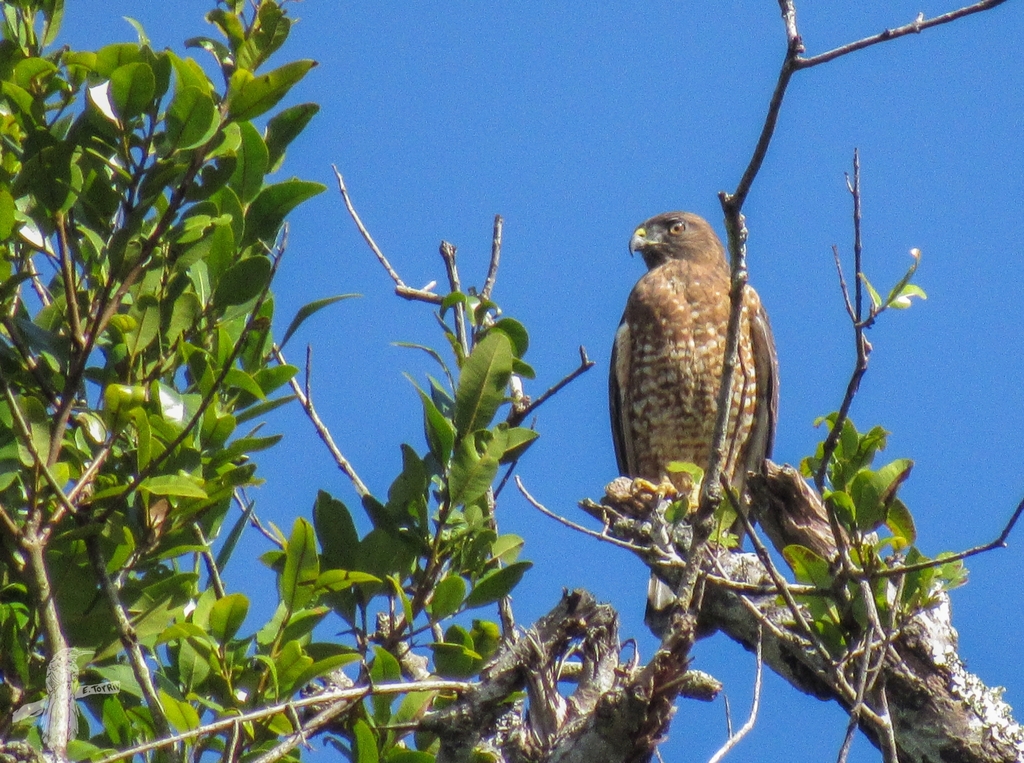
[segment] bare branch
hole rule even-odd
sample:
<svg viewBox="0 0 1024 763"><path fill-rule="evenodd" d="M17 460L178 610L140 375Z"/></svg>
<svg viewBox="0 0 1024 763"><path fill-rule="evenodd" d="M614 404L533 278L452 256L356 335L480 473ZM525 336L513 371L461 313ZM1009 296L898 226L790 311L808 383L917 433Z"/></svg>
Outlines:
<svg viewBox="0 0 1024 763"><path fill-rule="evenodd" d="M837 245L832 246L833 255L844 303L848 316L853 323L857 323L857 315L850 298L849 291L844 276L839 252Z"/></svg>
<svg viewBox="0 0 1024 763"><path fill-rule="evenodd" d="M852 321L857 358L838 413L821 446L821 461L814 476L814 485L820 495L824 493L825 475L828 470L828 465L836 451L843 429L860 386L860 382L867 370L867 359L872 347L863 332L871 323L863 320L863 293L861 287L863 280L862 246L860 232L860 153L854 148L853 155L853 184L847 179L847 186L853 199L853 246L855 295ZM847 574L853 568L847 549L846 538L834 511L828 510L828 521L836 541L839 557ZM849 295L844 284L844 291L849 311Z"/></svg>
<svg viewBox="0 0 1024 763"><path fill-rule="evenodd" d="M753 696L751 710L748 718L744 725L733 734L731 733L729 738L725 743L710 759L708 763L719 763L754 727L759 710L762 682L763 667L762 650L762 641L761 632L759 627L755 656L756 667Z"/></svg>
<svg viewBox="0 0 1024 763"><path fill-rule="evenodd" d="M482 299L489 300L495 284L500 260L502 242L503 220L500 215L495 215L492 243L492 247L489 268L481 294Z"/></svg>
<svg viewBox="0 0 1024 763"><path fill-rule="evenodd" d="M983 0L983 1L928 19L921 14L913 21L902 26L885 30L881 33L846 44L826 52L811 57L798 59L796 68L805 69L825 63L858 50L911 34L917 34L927 29L954 21L972 14L988 10L1003 4L1007 0Z"/></svg>
<svg viewBox="0 0 1024 763"><path fill-rule="evenodd" d="M161 737L170 734L170 727L160 701L139 642L138 636L120 600L120 594L107 572L106 565L96 536L89 536L85 540L93 570L105 595L121 641L130 662L134 676L145 698L147 707L151 713L156 731Z"/></svg>
<svg viewBox="0 0 1024 763"><path fill-rule="evenodd" d="M371 494L369 490L336 445L329 430L319 416L313 403L310 389L311 369L311 348L307 347L307 353L305 373L305 389L293 378L289 380L290 385L300 404L313 424L320 438L324 442L339 468L350 480L361 499ZM281 365L285 366L286 362L280 348L275 345L272 350L274 356Z"/></svg>
<svg viewBox="0 0 1024 763"><path fill-rule="evenodd" d="M647 550L632 544L590 529L569 520L551 511L533 497L526 489L520 477L516 475L515 480L517 486L521 493L532 506L547 516L564 525L585 535L636 553L643 553Z"/></svg>
<svg viewBox="0 0 1024 763"><path fill-rule="evenodd" d="M191 739L195 739L229 729L238 725L286 713L291 709L340 702L349 704L369 696L388 696L413 692L427 692L448 691L461 693L470 690L475 684L446 680L379 684L373 687L364 687L337 689L266 707L246 713L221 719L194 729L118 752L100 760L95 763L111 763Z"/></svg>
<svg viewBox="0 0 1024 763"><path fill-rule="evenodd" d="M451 292L461 292L461 282L456 261L457 247L449 242L443 240L438 248L445 266ZM470 345L469 334L466 324L465 305L461 302L456 302L454 306L455 316L455 330L457 338L465 354L468 355L470 351Z"/></svg>
<svg viewBox="0 0 1024 763"><path fill-rule="evenodd" d="M875 571L869 574L863 572L862 577L868 579L892 577L903 574L936 567L949 563L963 560L973 556L1008 546L1006 540L1024 511L1024 499L1022 499L1000 534L995 540L983 545L928 561L907 565L898 566L887 570Z"/></svg>
<svg viewBox="0 0 1024 763"><path fill-rule="evenodd" d="M577 368L551 387L536 399L520 410L515 410L508 416L508 423L513 426L517 426L539 407L566 386L594 366L595 362L588 357L585 347L579 346L580 364Z"/></svg>
<svg viewBox="0 0 1024 763"><path fill-rule="evenodd" d="M406 285L378 246L361 220L352 203L342 176L336 166L332 164L341 196L351 217L363 238L396 285L395 291L397 295L409 300L422 301L434 304L441 304L442 297L429 291L430 285L421 290Z"/></svg>

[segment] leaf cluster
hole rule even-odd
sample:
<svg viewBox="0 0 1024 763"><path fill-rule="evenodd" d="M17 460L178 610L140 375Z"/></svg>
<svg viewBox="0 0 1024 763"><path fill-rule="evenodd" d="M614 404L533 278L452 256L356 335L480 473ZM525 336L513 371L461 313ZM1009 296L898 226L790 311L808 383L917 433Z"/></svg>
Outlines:
<svg viewBox="0 0 1024 763"><path fill-rule="evenodd" d="M287 37L292 22L282 2L222 3L207 16L228 42L198 38L189 45L212 52L222 81L214 82L196 59L153 47L137 22L138 40L86 52L53 47L63 15L62 0L25 0L4 4L0 48L0 673L0 735L41 743L38 726L10 723L17 706L45 697L47 661L66 644L89 649L93 672L122 684L122 692L85 699L94 721L82 724L68 753L78 757L153 739L165 730L193 730L206 713L229 716L291 695L313 677L359 657L348 647L311 643L311 630L328 610L309 612L303 594L338 591L370 577L328 575L307 589L308 562L288 555L280 614L252 635L238 635L250 604L243 594L225 592L221 577L249 514L225 526L233 498L258 481L253 455L281 439L261 431L260 417L292 399L279 393L298 370L272 359L273 277L284 250L284 220L292 209L324 190L323 185L297 179L272 180L288 149L319 109L311 102L272 112L316 62L296 61L263 71ZM257 746L295 728L283 715L245 726L245 743ZM153 674L125 655L124 643L138 643L155 665ZM201 744L223 750L223 741L212 737Z"/></svg>
<svg viewBox="0 0 1024 763"><path fill-rule="evenodd" d="M887 628L895 628L910 615L933 602L937 593L964 583L967 574L960 562L942 563L943 554L931 561L915 547L917 537L912 514L897 493L910 475L914 463L908 459L897 459L873 469L875 458L886 446L889 433L878 425L861 433L848 417L843 419L836 445L825 467L826 486L822 494L837 536L840 559L826 560L802 545L788 545L782 552L799 582L816 586L827 594L800 597L814 616L814 624L827 645L838 654L853 642L855 637L869 629L875 616ZM815 454L802 460L801 471L806 477L817 474L821 468L826 441L821 442ZM836 412L815 422L831 431L840 417ZM872 597L870 604L863 599L862 581L866 581ZM901 571L911 565L914 570Z"/></svg>

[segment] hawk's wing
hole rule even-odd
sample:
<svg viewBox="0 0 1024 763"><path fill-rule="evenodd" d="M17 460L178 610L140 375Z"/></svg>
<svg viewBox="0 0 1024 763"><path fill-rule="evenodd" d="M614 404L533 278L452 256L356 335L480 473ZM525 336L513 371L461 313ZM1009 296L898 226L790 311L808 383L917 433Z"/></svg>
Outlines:
<svg viewBox="0 0 1024 763"><path fill-rule="evenodd" d="M755 418L751 435L753 442L751 452L757 459L757 463L750 465L752 471L761 471L763 467L762 461L772 456L778 413L779 391L779 374L777 354L773 334L767 314L755 291L754 296L757 302L751 323L751 336L757 386L757 403L755 407Z"/></svg>
<svg viewBox="0 0 1024 763"><path fill-rule="evenodd" d="M633 456L628 424L625 420L625 402L623 398L629 382L630 344L630 330L624 314L616 333L611 354L609 376L609 407L613 442L619 473L624 476L632 475Z"/></svg>

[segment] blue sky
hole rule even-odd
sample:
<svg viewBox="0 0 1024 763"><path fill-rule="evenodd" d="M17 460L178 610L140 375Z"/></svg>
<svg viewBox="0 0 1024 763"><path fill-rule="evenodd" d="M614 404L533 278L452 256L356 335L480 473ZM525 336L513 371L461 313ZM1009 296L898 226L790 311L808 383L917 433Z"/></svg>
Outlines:
<svg viewBox="0 0 1024 763"><path fill-rule="evenodd" d="M600 365L539 410L541 437L518 470L531 492L552 509L582 522L578 499L598 496L616 472L607 421L606 384L610 344L627 294L644 267L626 251L632 228L657 212L688 208L722 228L716 192L734 188L753 148L786 45L776 1L724 0L699 6L688 2L517 3L515 8L480 2L343 3L309 0L288 7L300 20L279 60L309 56L320 62L287 102L318 101L323 111L289 151L283 175L323 181L332 188L291 216L290 246L276 283L279 332L302 304L334 293L361 292L365 298L336 305L307 324L288 348L298 363L304 342L314 346L314 399L343 451L373 490L383 494L400 464L399 442L424 448L418 399L402 370L420 378L431 369L425 357L390 345L396 340L441 344L425 305L402 302L351 224L334 186L330 164L336 163L368 228L410 286L444 278L436 247L442 238L458 244L464 283L483 282L495 212L505 217L505 246L495 298L532 331L528 358L539 374L526 392L537 395L576 366L581 343ZM994 538L1024 493L1024 337L1020 307L1024 302L1024 68L1021 64L1024 12L1013 1L993 11L874 48L794 76L774 143L746 206L750 276L772 318L781 365L781 410L775 459L796 464L821 437L811 422L838 406L855 356L830 254L833 243L851 260L851 202L843 181L855 146L861 150L866 271L880 289L896 280L908 265L911 246L924 252L917 280L930 297L907 312L886 314L871 332L871 366L851 414L861 428L881 424L893 433L885 456L917 462L903 495L915 516L924 553L969 547ZM527 624L553 606L563 587L584 586L620 609L623 638L636 637L646 658L656 645L641 624L647 570L631 558L546 520L507 489L498 511L503 530L524 535L534 567L515 598L518 619ZM1018 706L1024 693L1024 590L1020 575L1024 527L1007 549L970 561L971 583L953 594L954 618L967 666ZM254 492L261 515L283 527L309 512L318 487L356 507L355 495L296 408L270 420L287 438L260 463L266 486ZM756 730L728 758L733 761L817 760L835 757L845 728L839 708L803 697L771 676ZM208 1L68 0L64 41L92 48L134 37L124 14L142 21L155 46L181 50L184 38L215 33L202 20ZM806 0L797 7L809 54L953 7L933 2ZM721 703L681 705L665 759L705 760L725 738L724 709ZM754 659L719 636L697 646L695 665L724 680L735 717L746 716ZM244 589L270 575L240 564L227 578ZM861 739L851 760L877 760L877 753Z"/></svg>

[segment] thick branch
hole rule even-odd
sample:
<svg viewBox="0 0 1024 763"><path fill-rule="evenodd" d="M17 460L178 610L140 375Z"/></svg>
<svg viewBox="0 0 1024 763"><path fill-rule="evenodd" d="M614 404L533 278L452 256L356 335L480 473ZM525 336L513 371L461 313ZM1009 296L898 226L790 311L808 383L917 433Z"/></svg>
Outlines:
<svg viewBox="0 0 1024 763"><path fill-rule="evenodd" d="M900 761L914 763L943 760L983 763L1024 760L1024 730L1013 720L1011 708L1001 699L999 690L990 689L966 670L957 653L957 635L951 624L949 600L945 593L936 589L931 606L914 614L875 654L883 655L872 679L876 688L863 693L863 705L858 707L859 728L878 746L888 746L881 737L890 725ZM752 650L761 637L765 664L799 690L822 699L836 701L848 711L859 705L855 683L859 657L850 664L836 662L818 649L794 621L793 613L774 591L760 596L710 582L704 590L699 632L720 631ZM824 559L835 556L834 542L820 498L791 468L770 464L766 476L752 482L754 509L758 517L776 516L776 522L766 523L766 530L777 547L798 543L820 550ZM664 531L664 507L651 503L646 512L634 504L619 504L606 498L602 505L590 504L587 510L606 525L610 534L622 541L648 550L638 555L648 563L661 553L651 548L652 540ZM745 586L775 587L768 570L755 555L715 549L715 563L721 575ZM678 565L658 570L667 580L680 573ZM674 546L681 552L689 546L685 534ZM669 531L686 527L682 522Z"/></svg>

